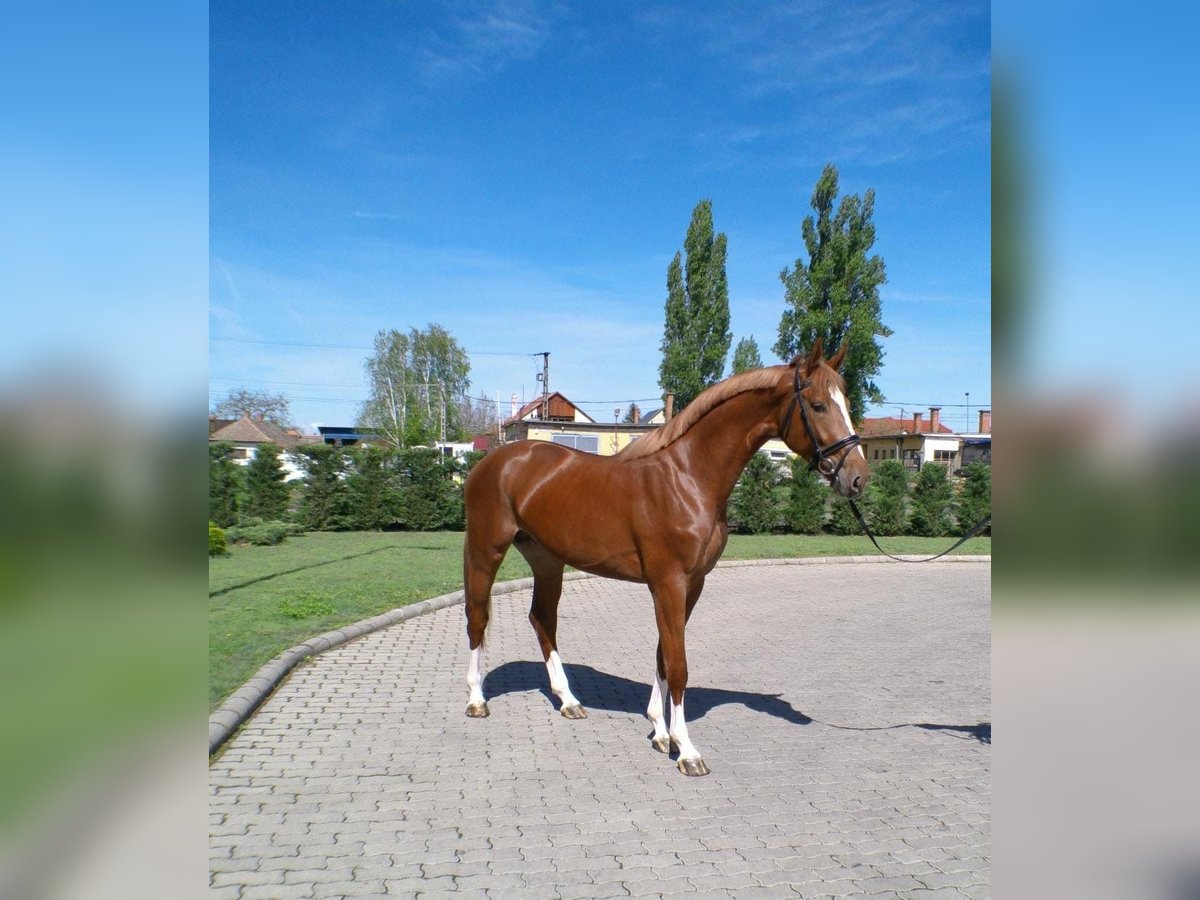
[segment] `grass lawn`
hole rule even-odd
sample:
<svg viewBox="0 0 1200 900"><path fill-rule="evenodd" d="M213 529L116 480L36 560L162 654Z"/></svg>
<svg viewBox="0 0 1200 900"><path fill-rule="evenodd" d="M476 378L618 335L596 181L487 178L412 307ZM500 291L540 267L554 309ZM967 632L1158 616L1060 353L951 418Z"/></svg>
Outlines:
<svg viewBox="0 0 1200 900"><path fill-rule="evenodd" d="M227 557L209 559L209 692L211 709L244 683L259 667L284 650L318 634L425 598L462 589L462 533L449 532L421 533L321 532L289 537L283 544L268 547L234 546ZM865 537L773 535L732 535L724 559L782 558L808 556L872 555L876 552ZM945 549L952 539L897 537L880 540L892 553L933 554ZM530 576L529 568L517 552L508 553L496 580L502 581ZM990 554L991 538L974 538L956 553Z"/></svg>

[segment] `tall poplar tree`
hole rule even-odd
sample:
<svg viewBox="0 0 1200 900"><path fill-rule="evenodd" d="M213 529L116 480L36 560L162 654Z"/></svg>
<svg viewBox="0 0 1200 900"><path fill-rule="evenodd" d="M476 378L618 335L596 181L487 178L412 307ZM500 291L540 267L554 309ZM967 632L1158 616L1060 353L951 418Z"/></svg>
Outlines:
<svg viewBox="0 0 1200 900"><path fill-rule="evenodd" d="M664 392L675 393L675 411L682 410L704 389L721 380L731 341L728 289L725 268L727 241L725 233L714 234L711 200L700 200L694 210L684 243L684 255L677 253L668 267L664 331L661 347L660 386Z"/></svg>
<svg viewBox="0 0 1200 900"><path fill-rule="evenodd" d="M882 368L883 350L877 338L890 336L893 331L881 322L880 286L887 281L882 257L868 254L876 239L873 221L874 190L867 190L864 196L850 195L843 197L834 212L834 203L838 193L838 171L832 164L825 166L812 195L811 205L817 217L807 216L802 223L802 234L809 259L797 259L793 269L784 268L780 276L785 288L786 308L779 323L779 339L773 351L784 360L812 347L819 336L830 353L848 341L848 352L841 371L846 383L852 422L861 422L868 404L882 402L884 398L874 379Z"/></svg>

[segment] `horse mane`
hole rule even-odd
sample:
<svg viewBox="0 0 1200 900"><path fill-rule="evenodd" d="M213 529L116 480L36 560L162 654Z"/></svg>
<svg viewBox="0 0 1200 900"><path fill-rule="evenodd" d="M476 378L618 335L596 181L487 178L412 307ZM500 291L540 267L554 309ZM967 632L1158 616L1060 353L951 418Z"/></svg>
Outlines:
<svg viewBox="0 0 1200 900"><path fill-rule="evenodd" d="M786 366L776 366L752 370L732 376L710 387L699 395L681 412L666 423L623 448L614 458L627 461L642 458L663 449L678 440L701 419L718 406L735 396L749 391L773 388L778 385L783 371L794 366L795 362Z"/></svg>

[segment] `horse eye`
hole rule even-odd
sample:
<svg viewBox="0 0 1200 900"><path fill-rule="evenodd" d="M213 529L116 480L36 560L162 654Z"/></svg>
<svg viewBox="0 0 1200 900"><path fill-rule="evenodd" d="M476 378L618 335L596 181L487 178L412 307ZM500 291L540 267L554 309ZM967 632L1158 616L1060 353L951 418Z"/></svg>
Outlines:
<svg viewBox="0 0 1200 900"><path fill-rule="evenodd" d="M818 413L822 413L826 411L826 405L819 403L813 403L813 410Z"/></svg>

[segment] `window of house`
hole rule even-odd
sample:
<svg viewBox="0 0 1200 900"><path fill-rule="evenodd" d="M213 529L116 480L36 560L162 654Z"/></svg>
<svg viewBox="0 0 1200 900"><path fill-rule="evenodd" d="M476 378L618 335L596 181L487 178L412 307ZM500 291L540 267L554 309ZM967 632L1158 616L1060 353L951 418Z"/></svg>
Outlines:
<svg viewBox="0 0 1200 900"><path fill-rule="evenodd" d="M934 461L947 462L953 461L955 454L955 450L934 450Z"/></svg>
<svg viewBox="0 0 1200 900"><path fill-rule="evenodd" d="M552 442L558 444L574 448L585 452L594 453L598 453L599 449L599 436L581 435L558 434L552 436Z"/></svg>

